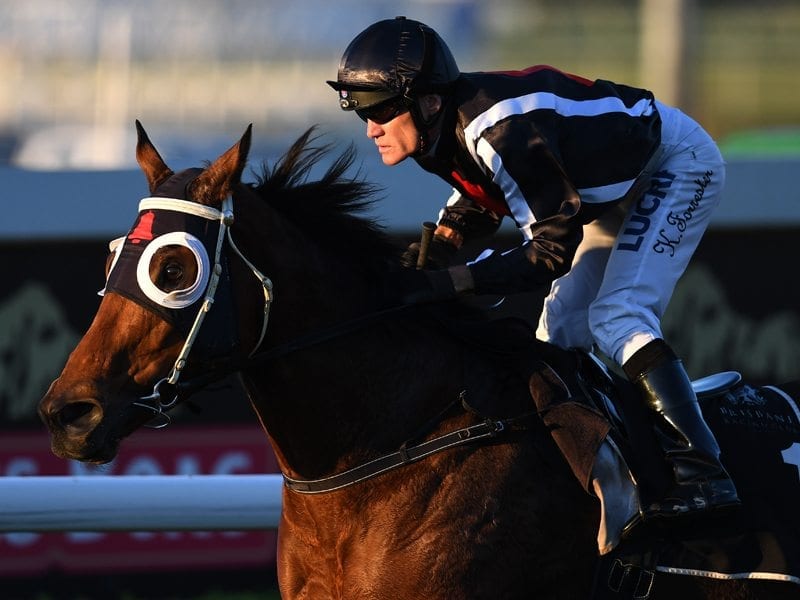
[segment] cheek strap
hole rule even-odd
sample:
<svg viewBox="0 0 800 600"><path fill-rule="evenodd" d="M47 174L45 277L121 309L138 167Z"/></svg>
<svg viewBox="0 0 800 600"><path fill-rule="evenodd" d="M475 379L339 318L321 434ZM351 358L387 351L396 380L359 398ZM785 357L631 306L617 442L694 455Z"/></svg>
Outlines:
<svg viewBox="0 0 800 600"><path fill-rule="evenodd" d="M206 316L211 309L222 272L221 257L222 246L227 232L234 219L233 214L232 199L229 195L223 200L220 221L220 225L214 255L214 263L205 292L205 296L181 350L167 379L167 383L174 385L178 380L182 371L186 364L188 356L200 330L202 324ZM204 287L199 287L201 295ZM149 281L149 272L146 279Z"/></svg>
<svg viewBox="0 0 800 600"><path fill-rule="evenodd" d="M220 226L214 254L214 263L202 303L181 350L168 376L155 384L152 394L141 398L133 404L154 412L153 423L149 427L158 428L165 427L170 421L167 411L177 403L179 398L176 392L176 385L187 362L189 353L199 334L201 325L212 306L223 269L221 263L223 242L227 238L232 249L244 262L261 284L264 296L264 310L260 335L250 354L251 357L263 341L268 323L271 304L273 300L273 285L271 280L257 269L254 264L245 257L236 245L231 235L231 226L234 222L233 201L231 197L227 197L223 202L220 213Z"/></svg>

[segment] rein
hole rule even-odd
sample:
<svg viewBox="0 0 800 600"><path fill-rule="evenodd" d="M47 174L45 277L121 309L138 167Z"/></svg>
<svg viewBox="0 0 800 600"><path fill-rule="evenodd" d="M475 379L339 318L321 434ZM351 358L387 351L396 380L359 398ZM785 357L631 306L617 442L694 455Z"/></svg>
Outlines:
<svg viewBox="0 0 800 600"><path fill-rule="evenodd" d="M300 350L308 348L359 330L391 316L413 308L420 308L418 304L404 304L395 306L364 315L347 321L341 322L319 331L295 338L285 343L261 352L254 352L246 358L238 360L233 360L215 365L213 369L206 373L173 385L172 392L178 397L187 397L205 387L230 375L268 362ZM167 388L166 382L162 385Z"/></svg>

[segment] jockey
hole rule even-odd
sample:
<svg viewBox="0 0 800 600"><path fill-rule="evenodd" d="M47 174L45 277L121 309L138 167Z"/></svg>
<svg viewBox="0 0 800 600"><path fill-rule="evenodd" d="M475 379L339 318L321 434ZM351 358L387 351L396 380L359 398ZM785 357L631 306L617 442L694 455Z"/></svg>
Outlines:
<svg viewBox="0 0 800 600"><path fill-rule="evenodd" d="M400 17L375 23L354 38L342 55L337 80L328 82L339 94L340 108L360 116L385 165L394 165L409 157L453 186L453 192L440 213L430 252L434 268L420 272L414 291L404 299L437 299L465 293L500 294L549 288L537 330L538 338L565 348L598 349L619 364L650 409L658 444L673 477L662 496L642 504L638 517L645 520L715 511L739 505L736 488L719 460L720 448L704 420L683 364L663 338L659 322L676 285L706 229L724 184L725 170L719 150L707 133L687 115L654 99L652 92L603 80L590 81L543 65L519 71L461 73L448 47L434 30L419 22ZM494 234L505 216L513 219L524 239L518 247L465 265L447 266L464 240ZM406 266L415 264L420 245L412 243L403 259Z"/></svg>

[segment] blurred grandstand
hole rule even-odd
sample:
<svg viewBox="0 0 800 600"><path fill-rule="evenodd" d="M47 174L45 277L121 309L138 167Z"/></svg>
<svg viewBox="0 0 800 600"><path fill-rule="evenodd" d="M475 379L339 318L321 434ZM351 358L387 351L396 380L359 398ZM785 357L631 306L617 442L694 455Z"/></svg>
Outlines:
<svg viewBox="0 0 800 600"><path fill-rule="evenodd" d="M347 115L340 114L324 81L334 75L339 55L353 35L373 21L403 13L435 26L453 48L462 69L517 68L544 62L589 77L601 77L651 87L663 100L675 102L700 119L718 137L739 129L800 123L800 107L796 100L800 77L800 5L794 0L766 0L756 5L743 0L509 0L489 3L472 0L337 1L191 0L4 0L0 5L0 67L4 85L0 87L0 160L38 168L115 168L131 165L130 136L134 117L180 138L223 132L228 136L252 121L260 131L278 135L289 130L292 136L312 122L357 135ZM677 63L678 89L660 76L660 66L672 57Z"/></svg>

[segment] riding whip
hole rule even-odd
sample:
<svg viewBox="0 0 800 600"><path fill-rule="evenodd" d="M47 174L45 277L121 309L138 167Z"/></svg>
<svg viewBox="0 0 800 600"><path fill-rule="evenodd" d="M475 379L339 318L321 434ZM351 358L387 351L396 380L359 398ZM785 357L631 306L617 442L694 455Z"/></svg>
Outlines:
<svg viewBox="0 0 800 600"><path fill-rule="evenodd" d="M422 225L422 230L419 253L417 258L416 269L419 270L424 268L426 263L430 245L436 225L434 223L426 221Z"/></svg>

